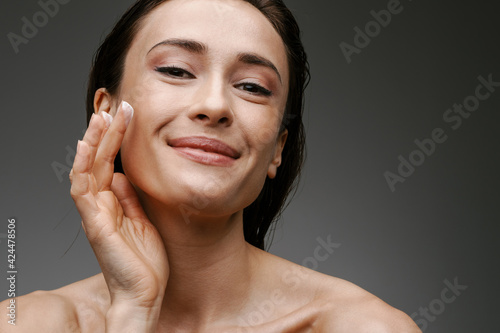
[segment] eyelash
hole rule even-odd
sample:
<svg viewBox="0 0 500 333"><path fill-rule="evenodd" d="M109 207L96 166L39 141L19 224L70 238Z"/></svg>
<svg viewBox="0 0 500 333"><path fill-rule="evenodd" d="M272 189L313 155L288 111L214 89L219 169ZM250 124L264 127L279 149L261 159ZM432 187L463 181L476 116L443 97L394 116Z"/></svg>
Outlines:
<svg viewBox="0 0 500 333"><path fill-rule="evenodd" d="M256 95L260 95L268 97L272 96L272 91L269 90L257 84L248 82L246 82L238 84L238 87L245 86L252 86L252 87L257 89L257 92L253 92L246 90L251 94Z"/></svg>
<svg viewBox="0 0 500 333"><path fill-rule="evenodd" d="M184 79L188 79L195 78L195 76L187 71L181 68L173 66L167 66L163 67L156 67L155 70L160 73L176 78ZM255 89L258 91L251 91L245 90L249 93L253 95L259 95L268 97L273 95L271 91L255 83L248 82L244 82L237 85L239 87L251 86L250 90L251 89ZM187 74L188 77L184 78L177 75L172 74L174 71L181 74Z"/></svg>
<svg viewBox="0 0 500 333"><path fill-rule="evenodd" d="M164 67L156 67L155 70L163 74L166 74L173 77L178 78L182 78L176 75L172 75L171 72L174 71L181 72L181 74L187 74L188 76L188 78L194 78L194 75L193 75L187 71L181 68L173 66L168 66Z"/></svg>

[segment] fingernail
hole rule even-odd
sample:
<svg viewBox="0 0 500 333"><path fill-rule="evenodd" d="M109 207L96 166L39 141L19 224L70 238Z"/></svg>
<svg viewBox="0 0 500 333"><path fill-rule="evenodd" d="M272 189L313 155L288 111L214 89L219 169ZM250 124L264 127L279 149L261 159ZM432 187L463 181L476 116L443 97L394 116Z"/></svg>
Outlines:
<svg viewBox="0 0 500 333"><path fill-rule="evenodd" d="M130 104L125 101L122 101L122 103L121 107L123 112L124 112L125 118L125 123L127 127L133 116L134 110Z"/></svg>
<svg viewBox="0 0 500 333"><path fill-rule="evenodd" d="M102 110L98 112L104 119L106 123L106 127L107 129L110 125L113 119L113 118L109 113Z"/></svg>

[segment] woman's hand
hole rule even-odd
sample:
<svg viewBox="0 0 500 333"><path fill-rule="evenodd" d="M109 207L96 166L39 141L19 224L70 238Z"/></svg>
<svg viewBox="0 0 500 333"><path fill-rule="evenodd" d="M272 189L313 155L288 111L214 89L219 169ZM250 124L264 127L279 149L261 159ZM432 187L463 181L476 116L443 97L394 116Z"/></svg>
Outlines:
<svg viewBox="0 0 500 333"><path fill-rule="evenodd" d="M114 322L122 321L122 324L132 329L131 321L138 322L146 321L155 327L161 306L169 273L167 257L163 242L157 230L148 219L131 184L125 175L114 172L114 160L120 148L127 127L133 115L133 108L127 103L122 101L114 119L108 114L93 115L83 140L79 141L76 155L70 176L71 184L71 195L82 218L83 227L100 265L111 295L111 307L108 313L106 326L118 327ZM139 325L134 327L144 333L149 330Z"/></svg>

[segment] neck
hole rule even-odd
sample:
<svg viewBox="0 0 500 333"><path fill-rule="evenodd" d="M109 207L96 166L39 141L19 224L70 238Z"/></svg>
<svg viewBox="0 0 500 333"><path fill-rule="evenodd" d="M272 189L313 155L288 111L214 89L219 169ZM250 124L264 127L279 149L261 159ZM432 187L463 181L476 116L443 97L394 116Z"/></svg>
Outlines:
<svg viewBox="0 0 500 333"><path fill-rule="evenodd" d="M189 215L181 213L178 207L166 207L161 204L143 204L151 221L157 228L163 240L167 254L170 271L160 318L167 323L177 322L186 327L192 326L201 327L218 320L237 315L245 305L244 300L248 299L254 282L257 250L244 240L243 227L243 210L228 216L212 217L193 214Z"/></svg>

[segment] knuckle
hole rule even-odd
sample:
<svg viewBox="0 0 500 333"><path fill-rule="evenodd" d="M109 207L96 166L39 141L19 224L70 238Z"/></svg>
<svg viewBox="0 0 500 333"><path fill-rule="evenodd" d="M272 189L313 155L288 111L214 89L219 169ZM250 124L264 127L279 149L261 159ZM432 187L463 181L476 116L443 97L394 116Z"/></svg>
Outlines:
<svg viewBox="0 0 500 333"><path fill-rule="evenodd" d="M100 168L105 167L106 167L111 164L114 164L115 157L114 155L104 154L100 154L100 155L96 160L94 163L94 167Z"/></svg>
<svg viewBox="0 0 500 333"><path fill-rule="evenodd" d="M70 194L73 199L75 199L79 196L75 188L72 186L70 190Z"/></svg>
<svg viewBox="0 0 500 333"><path fill-rule="evenodd" d="M107 164L113 164L115 159L115 156L109 155L103 157L103 161Z"/></svg>
<svg viewBox="0 0 500 333"><path fill-rule="evenodd" d="M127 129L127 126L124 124L118 124L120 125L116 127L116 131L120 137L124 135Z"/></svg>

